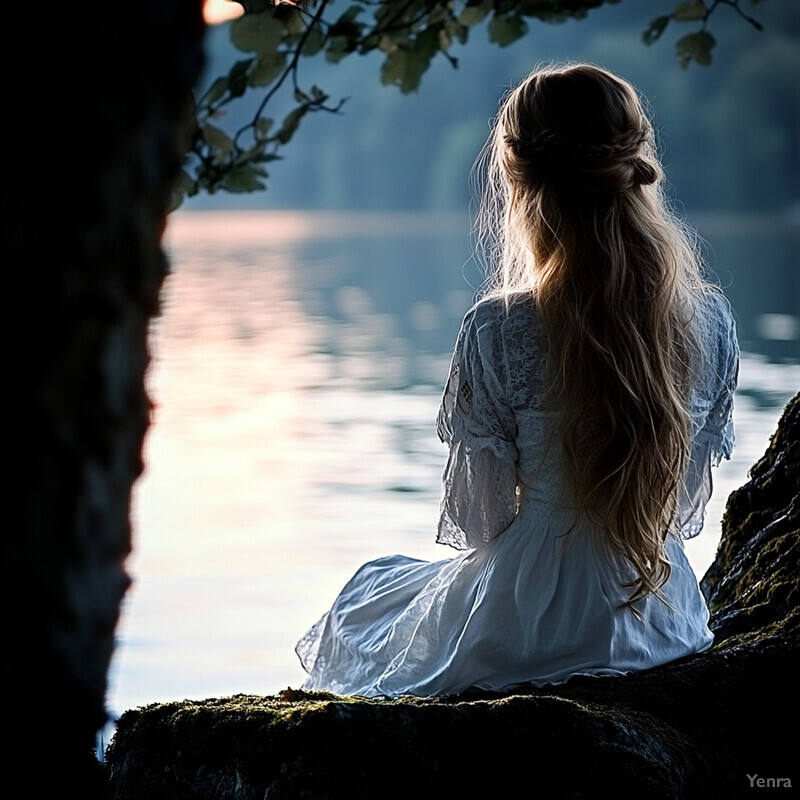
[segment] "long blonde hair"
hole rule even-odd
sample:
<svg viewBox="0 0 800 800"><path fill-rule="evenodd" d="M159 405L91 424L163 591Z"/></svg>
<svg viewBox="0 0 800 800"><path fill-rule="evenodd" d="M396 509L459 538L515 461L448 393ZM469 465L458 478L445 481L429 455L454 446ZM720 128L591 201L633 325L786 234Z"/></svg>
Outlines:
<svg viewBox="0 0 800 800"><path fill-rule="evenodd" d="M522 292L534 297L548 342L547 406L561 412L560 430L575 502L601 526L610 545L629 560L638 574L626 606L660 590L671 572L664 548L691 448L688 393L699 352L689 323L697 294L706 290L693 238L670 212L662 189L663 171L657 158L652 127L633 86L604 69L585 64L538 68L504 99L482 159L485 183L477 233L492 274L487 293L505 297Z"/></svg>

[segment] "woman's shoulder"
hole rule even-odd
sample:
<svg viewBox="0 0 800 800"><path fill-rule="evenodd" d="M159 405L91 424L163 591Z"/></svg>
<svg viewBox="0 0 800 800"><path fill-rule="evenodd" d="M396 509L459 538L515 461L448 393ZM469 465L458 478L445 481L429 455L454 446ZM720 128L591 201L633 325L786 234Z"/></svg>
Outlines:
<svg viewBox="0 0 800 800"><path fill-rule="evenodd" d="M515 293L507 295L490 294L480 299L469 309L464 318L462 328L475 330L490 329L495 330L499 335L504 335L522 325L529 331L533 328L538 327L539 317L535 301L530 293Z"/></svg>
<svg viewBox="0 0 800 800"><path fill-rule="evenodd" d="M735 328L733 308L721 289L713 284L705 284L697 294L698 301L697 305L705 320L708 324L724 330Z"/></svg>
<svg viewBox="0 0 800 800"><path fill-rule="evenodd" d="M737 330L733 310L730 303L718 286L710 283L702 286L696 295L696 312L697 320L700 326L709 330L724 334Z"/></svg>
<svg viewBox="0 0 800 800"><path fill-rule="evenodd" d="M506 402L514 408L531 408L543 394L543 379L547 349L540 322L539 313L534 299L529 293L504 296L489 295L475 303L465 316L462 328L462 338L459 348L461 353L479 360L483 371L494 376Z"/></svg>
<svg viewBox="0 0 800 800"><path fill-rule="evenodd" d="M729 302L720 289L712 285L707 285L698 295L693 319L701 348L708 355L715 355L717 360L727 360L738 356L738 339L734 312Z"/></svg>

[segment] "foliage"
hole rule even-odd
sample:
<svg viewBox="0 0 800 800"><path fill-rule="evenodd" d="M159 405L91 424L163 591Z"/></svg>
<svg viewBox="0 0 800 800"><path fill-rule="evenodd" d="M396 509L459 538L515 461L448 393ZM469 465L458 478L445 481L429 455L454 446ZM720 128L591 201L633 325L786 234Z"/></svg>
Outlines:
<svg viewBox="0 0 800 800"><path fill-rule="evenodd" d="M301 60L318 55L332 65L351 55L381 54L380 81L407 93L415 91L435 56L445 58L456 68L459 62L452 52L455 44L466 44L473 29L485 26L489 41L503 48L524 36L532 21L556 23L585 17L589 10L621 0L347 0L299 0L233 0L244 6L245 14L230 25L231 42L245 57L235 62L227 74L217 78L196 103L195 123L176 202L203 191L253 192L265 188L269 162L276 160L307 114L319 111L338 112L345 100L333 100L318 86L303 87L299 73ZM708 30L709 18L720 5L728 5L759 30L761 25L740 8L740 0L691 0L678 3L672 12L654 18L642 35L646 45L659 41L670 23L691 24L697 29L679 38L675 46L680 66L711 64L715 39ZM251 119L234 131L226 131L221 124L228 106L248 92L264 92ZM268 113L285 94L291 96L291 108L278 123ZM753 6L762 0L747 0Z"/></svg>

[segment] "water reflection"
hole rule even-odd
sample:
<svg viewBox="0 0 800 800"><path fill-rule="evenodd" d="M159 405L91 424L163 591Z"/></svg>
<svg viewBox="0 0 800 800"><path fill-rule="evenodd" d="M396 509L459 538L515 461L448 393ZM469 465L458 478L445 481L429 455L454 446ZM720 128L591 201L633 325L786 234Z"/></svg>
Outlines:
<svg viewBox="0 0 800 800"><path fill-rule="evenodd" d="M168 236L175 269L166 286L164 312L154 326L154 360L149 379L155 403L154 423L146 443L146 474L137 487L134 507L136 548L130 564L136 583L126 602L112 674L111 708L119 710L156 700L250 692L271 693L303 679L291 649L297 637L329 604L335 593L364 560L396 551L431 560L452 554L433 542L445 450L435 437L434 420L454 338L481 277L469 263L468 220L460 217L217 213L175 217ZM783 403L800 387L800 366L770 362L766 356L746 355L736 410L738 440L735 458L717 472L717 492L709 508L706 534L691 544L690 560L699 573L712 561L725 495L744 481L748 467L762 454ZM798 318L786 304L737 311L747 331L762 312Z"/></svg>
<svg viewBox="0 0 800 800"><path fill-rule="evenodd" d="M704 255L718 277L737 313L740 339L743 349L765 355L773 361L800 360L800 219L795 211L766 214L697 214L691 220L705 241Z"/></svg>

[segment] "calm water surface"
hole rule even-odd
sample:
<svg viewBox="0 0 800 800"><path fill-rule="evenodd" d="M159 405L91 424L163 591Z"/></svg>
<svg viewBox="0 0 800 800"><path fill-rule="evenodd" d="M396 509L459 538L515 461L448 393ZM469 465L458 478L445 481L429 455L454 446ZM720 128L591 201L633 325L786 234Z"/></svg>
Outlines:
<svg viewBox="0 0 800 800"><path fill-rule="evenodd" d="M135 583L125 602L108 703L112 713L156 701L246 693L270 694L304 679L293 652L294 641L325 611L341 586L364 560L395 552L428 559L448 558L456 552L434 543L441 475L447 453L434 434L439 397L459 324L480 278L468 261L467 220L459 217L194 212L174 217L167 237L175 268L165 288L164 313L153 328L154 360L148 382L156 408L146 444L146 473L136 487L134 502L135 550L129 564ZM720 467L704 533L687 547L696 574L701 576L714 557L725 496L745 481L747 468L763 453L784 403L800 386L800 367L745 355L736 405L737 447L734 458Z"/></svg>

